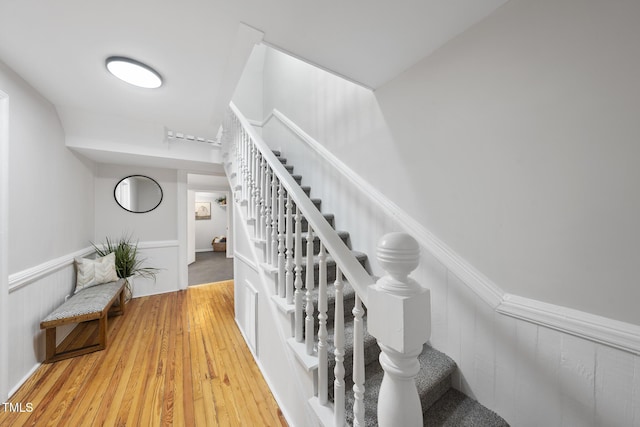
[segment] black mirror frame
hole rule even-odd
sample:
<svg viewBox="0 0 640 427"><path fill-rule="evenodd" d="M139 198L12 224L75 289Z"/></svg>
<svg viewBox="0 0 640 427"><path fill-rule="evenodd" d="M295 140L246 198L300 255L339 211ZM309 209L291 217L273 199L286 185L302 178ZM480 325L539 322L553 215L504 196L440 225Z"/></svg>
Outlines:
<svg viewBox="0 0 640 427"><path fill-rule="evenodd" d="M138 214L146 213L150 212L154 210L162 203L164 195L163 189L157 181L149 176L137 174L133 174L125 177L119 180L115 186L113 191L113 195L114 199L119 207L128 212ZM146 178L156 184L160 191L160 199L156 205L152 208L148 210L144 211L134 211L127 209L121 205L116 196L116 192L118 187L121 183L127 179L133 177L141 177Z"/></svg>

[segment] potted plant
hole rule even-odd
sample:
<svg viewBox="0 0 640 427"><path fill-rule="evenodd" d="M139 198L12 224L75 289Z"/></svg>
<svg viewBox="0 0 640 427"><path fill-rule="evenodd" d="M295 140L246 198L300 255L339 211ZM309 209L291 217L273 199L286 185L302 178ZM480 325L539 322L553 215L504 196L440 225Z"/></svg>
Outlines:
<svg viewBox="0 0 640 427"><path fill-rule="evenodd" d="M226 206L227 204L227 200L226 195L221 197L220 197L216 199L217 203L221 206Z"/></svg>
<svg viewBox="0 0 640 427"><path fill-rule="evenodd" d="M132 276L136 276L155 279L159 269L151 267L143 267L142 265L145 259L140 257L138 251L138 242L133 242L131 236L123 236L116 240L106 238L105 243L98 245L92 242L94 248L97 255L101 257L115 252L115 266L118 277L125 279L125 291L126 301L130 300L133 294L130 281L129 280Z"/></svg>

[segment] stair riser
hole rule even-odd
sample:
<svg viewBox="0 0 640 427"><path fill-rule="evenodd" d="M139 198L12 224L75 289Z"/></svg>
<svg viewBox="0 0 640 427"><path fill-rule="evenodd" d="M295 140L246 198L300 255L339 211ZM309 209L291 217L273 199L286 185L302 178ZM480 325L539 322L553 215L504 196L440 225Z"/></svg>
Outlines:
<svg viewBox="0 0 640 427"><path fill-rule="evenodd" d="M336 278L336 264L333 262L327 262L327 284L330 285L334 283ZM319 264L315 263L314 266L314 287L317 287L319 282ZM303 286L306 286L306 265L303 265L301 273ZM358 260L364 266L366 262L366 258Z"/></svg>
<svg viewBox="0 0 640 427"><path fill-rule="evenodd" d="M301 229L304 233L308 232L308 222L306 218L302 218L301 223ZM334 219L333 215L325 215L325 218L333 228L334 226Z"/></svg>
<svg viewBox="0 0 640 427"><path fill-rule="evenodd" d="M328 292L327 305L327 328L333 329L335 320L335 295L333 289ZM347 324L353 322L353 316L351 311L355 304L355 294L350 294L343 297L344 317L344 323ZM313 302L314 310L315 314L314 319L314 329L317 333L319 327L317 295L314 295ZM303 299L303 307L307 300Z"/></svg>
<svg viewBox="0 0 640 427"><path fill-rule="evenodd" d="M320 240L316 237L313 242L313 255L317 255L319 254L320 246ZM302 242L302 246L303 250L302 249L303 256L307 256L308 251L307 250L307 240L306 236L303 236ZM348 246L349 236L348 234L344 235L341 235L341 238L344 243Z"/></svg>

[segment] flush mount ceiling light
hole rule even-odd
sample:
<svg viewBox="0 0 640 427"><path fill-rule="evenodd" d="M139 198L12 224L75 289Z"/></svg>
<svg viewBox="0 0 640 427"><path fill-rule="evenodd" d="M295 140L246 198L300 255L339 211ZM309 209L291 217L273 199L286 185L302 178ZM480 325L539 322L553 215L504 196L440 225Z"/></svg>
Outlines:
<svg viewBox="0 0 640 427"><path fill-rule="evenodd" d="M143 88L159 88L162 84L162 79L159 73L152 68L145 64L127 57L116 56L112 56L106 59L106 67L111 74L128 83Z"/></svg>

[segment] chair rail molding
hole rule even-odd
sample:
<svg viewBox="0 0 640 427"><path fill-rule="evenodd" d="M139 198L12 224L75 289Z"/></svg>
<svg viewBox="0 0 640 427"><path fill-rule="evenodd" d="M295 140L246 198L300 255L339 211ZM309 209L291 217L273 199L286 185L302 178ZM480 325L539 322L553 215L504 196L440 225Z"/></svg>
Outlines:
<svg viewBox="0 0 640 427"><path fill-rule="evenodd" d="M335 168L337 172L352 182L379 208L387 215L393 218L429 252L452 274L459 278L468 288L497 313L536 324L636 354L640 354L640 326L614 320L589 313L518 296L507 293L397 205L390 200L307 133L283 113L274 108L261 122L253 121L252 125L264 128L275 118L322 158Z"/></svg>
<svg viewBox="0 0 640 427"><path fill-rule="evenodd" d="M37 280L67 266L72 265L76 257L83 257L92 254L94 251L93 247L87 247L77 251L45 262L40 264L13 274L9 275L9 293L15 292L17 290L32 283Z"/></svg>

